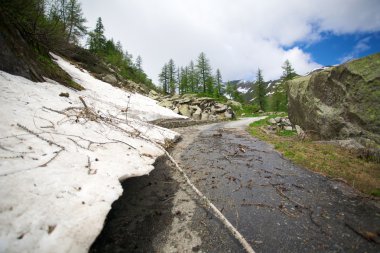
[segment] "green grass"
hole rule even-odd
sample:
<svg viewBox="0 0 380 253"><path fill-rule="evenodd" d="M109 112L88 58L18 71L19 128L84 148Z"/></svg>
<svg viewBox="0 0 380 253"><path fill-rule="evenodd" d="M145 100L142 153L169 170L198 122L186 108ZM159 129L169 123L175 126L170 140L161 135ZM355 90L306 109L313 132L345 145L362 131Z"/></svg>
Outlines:
<svg viewBox="0 0 380 253"><path fill-rule="evenodd" d="M275 149L282 153L285 157L291 160L296 164L303 167L332 178L337 178L346 182L351 186L366 194L370 194L374 196L380 196L380 167L378 163L368 161L361 159L355 154L350 151L334 145L323 144L307 140L300 140L293 131L282 131L272 134L265 133L261 128L266 126L268 118L251 123L248 129L250 134L266 142L273 144ZM270 117L274 117L272 114Z"/></svg>

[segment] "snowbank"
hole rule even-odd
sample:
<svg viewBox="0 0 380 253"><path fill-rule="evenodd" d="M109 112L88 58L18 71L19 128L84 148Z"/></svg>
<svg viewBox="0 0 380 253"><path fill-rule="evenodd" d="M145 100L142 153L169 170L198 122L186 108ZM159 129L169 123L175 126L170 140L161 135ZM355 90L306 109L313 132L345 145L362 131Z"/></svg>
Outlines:
<svg viewBox="0 0 380 253"><path fill-rule="evenodd" d="M155 159L164 153L161 145L167 140L178 139L178 134L170 130L148 124L145 121L161 118L176 118L181 117L172 111L156 105L155 101L138 94L130 94L94 78L85 71L80 70L57 56L54 56L60 66L70 74L74 80L86 88L86 91L77 92L51 81L38 83L0 71L0 200L0 252L86 252L101 230L106 216L112 204L123 192L119 181L125 178L147 174L152 170ZM82 97L88 106L87 110L78 97ZM69 97L58 96L62 93L68 93Z"/></svg>

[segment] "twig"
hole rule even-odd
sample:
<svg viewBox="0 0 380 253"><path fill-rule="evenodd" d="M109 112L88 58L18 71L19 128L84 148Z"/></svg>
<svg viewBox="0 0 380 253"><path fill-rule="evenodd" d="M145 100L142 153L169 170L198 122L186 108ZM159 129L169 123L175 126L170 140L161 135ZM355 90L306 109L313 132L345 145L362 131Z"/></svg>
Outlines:
<svg viewBox="0 0 380 253"><path fill-rule="evenodd" d="M89 155L88 158L88 165L86 166L88 169L88 175L93 175L97 173L97 170L96 169L92 169L91 166L91 161Z"/></svg>
<svg viewBox="0 0 380 253"><path fill-rule="evenodd" d="M251 246L247 241L240 233L227 219L217 208L203 193L199 191L197 187L192 183L186 173L170 155L165 149L164 153L165 152L168 158L172 161L176 168L181 174L184 178L186 182L193 190L199 197L202 202L203 200L205 207L206 207L210 208L216 216L226 227L232 234L241 244L248 253L253 253L255 252Z"/></svg>
<svg viewBox="0 0 380 253"><path fill-rule="evenodd" d="M76 141L71 138L66 138L71 141L76 145L81 148L84 149L88 150L90 148L87 148L81 145Z"/></svg>
<svg viewBox="0 0 380 253"><path fill-rule="evenodd" d="M304 209L309 209L309 207L305 207L305 206L292 199L283 193L278 187L274 187L279 194L280 195L285 198L289 200L291 202Z"/></svg>
<svg viewBox="0 0 380 253"><path fill-rule="evenodd" d="M81 101L86 109L88 109L88 107L84 100L82 96L79 96L80 101Z"/></svg>
<svg viewBox="0 0 380 253"><path fill-rule="evenodd" d="M50 145L54 144L54 145L63 149L66 149L63 146L56 143L41 136L39 135L41 134L36 133L33 131L22 125L18 123L17 122L17 126L21 128L27 132L46 142Z"/></svg>
<svg viewBox="0 0 380 253"><path fill-rule="evenodd" d="M55 155L45 163L39 166L40 167L45 167L57 157L64 149L65 148L61 148L59 151L55 151Z"/></svg>

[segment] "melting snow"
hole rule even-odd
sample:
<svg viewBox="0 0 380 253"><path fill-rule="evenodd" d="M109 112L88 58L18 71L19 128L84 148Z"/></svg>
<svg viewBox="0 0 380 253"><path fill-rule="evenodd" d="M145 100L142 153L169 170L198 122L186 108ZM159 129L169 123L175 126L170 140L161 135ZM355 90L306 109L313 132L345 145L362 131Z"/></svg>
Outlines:
<svg viewBox="0 0 380 253"><path fill-rule="evenodd" d="M238 87L237 90L239 92L245 94L251 89L248 88Z"/></svg>
<svg viewBox="0 0 380 253"><path fill-rule="evenodd" d="M77 92L49 80L42 83L38 83L0 71L0 186L0 252L86 252L101 230L106 216L112 204L123 192L119 181L126 178L147 174L152 170L155 159L165 153L161 146L167 140L173 140L179 137L178 133L145 122L160 118L177 118L182 117L169 110L157 105L155 101L142 95L129 93L98 80L59 57L54 55L59 65L72 76L74 80L86 88L83 92ZM78 97L82 96L89 108L86 110ZM69 93L69 97L58 96L63 92Z"/></svg>

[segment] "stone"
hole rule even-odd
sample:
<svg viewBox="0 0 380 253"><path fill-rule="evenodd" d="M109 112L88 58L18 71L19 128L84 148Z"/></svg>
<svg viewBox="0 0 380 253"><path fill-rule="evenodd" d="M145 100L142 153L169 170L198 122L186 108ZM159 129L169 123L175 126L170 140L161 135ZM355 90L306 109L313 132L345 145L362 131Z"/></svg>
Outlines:
<svg viewBox="0 0 380 253"><path fill-rule="evenodd" d="M191 114L189 106L186 104L183 104L179 105L179 113L184 116L191 117Z"/></svg>
<svg viewBox="0 0 380 253"><path fill-rule="evenodd" d="M380 144L380 97L379 93L380 81L380 52L360 59L351 61L335 67L330 67L303 77L296 78L287 82L289 88L288 93L288 107L289 119L294 125L298 125L316 138L320 138L326 140L334 139L357 138L368 138Z"/></svg>
<svg viewBox="0 0 380 253"><path fill-rule="evenodd" d="M287 118L283 118L281 122L282 122L284 126L291 126L292 125L289 119Z"/></svg>
<svg viewBox="0 0 380 253"><path fill-rule="evenodd" d="M291 126L284 126L284 130L288 131L292 131L293 129L293 127Z"/></svg>
<svg viewBox="0 0 380 253"><path fill-rule="evenodd" d="M175 107L173 111L178 114L179 114L179 108L177 107Z"/></svg>
<svg viewBox="0 0 380 253"><path fill-rule="evenodd" d="M192 114L192 118L195 120L201 120L201 113L198 113L197 111Z"/></svg>
<svg viewBox="0 0 380 253"><path fill-rule="evenodd" d="M209 120L217 120L217 116L215 115L210 115L209 118Z"/></svg>
<svg viewBox="0 0 380 253"><path fill-rule="evenodd" d="M178 100L178 103L181 104L190 103L191 102L191 98L187 98L189 97L185 98L184 98L180 100Z"/></svg>
<svg viewBox="0 0 380 253"><path fill-rule="evenodd" d="M173 107L173 102L167 99L162 100L160 103L157 104L164 107L169 108Z"/></svg>
<svg viewBox="0 0 380 253"><path fill-rule="evenodd" d="M154 90L150 90L149 92L149 96L158 96L158 93Z"/></svg>
<svg viewBox="0 0 380 253"><path fill-rule="evenodd" d="M116 77L115 76L111 74L106 74L108 75L103 76L102 80L105 82L109 83L110 84L117 84L117 82L118 82Z"/></svg>
<svg viewBox="0 0 380 253"><path fill-rule="evenodd" d="M232 100L228 100L226 104L227 105L233 107L233 109L237 110L241 110L242 108L242 104L236 101Z"/></svg>
<svg viewBox="0 0 380 253"><path fill-rule="evenodd" d="M233 117L233 114L231 112L228 111L224 112L224 114L225 118L230 119L234 118Z"/></svg>
<svg viewBox="0 0 380 253"><path fill-rule="evenodd" d="M271 118L268 120L268 123L272 124L276 124L277 123L275 119Z"/></svg>
<svg viewBox="0 0 380 253"><path fill-rule="evenodd" d="M280 117L276 117L275 119L274 117L275 123L280 123L282 120L282 118Z"/></svg>
<svg viewBox="0 0 380 253"><path fill-rule="evenodd" d="M299 125L295 125L295 128L298 136L302 137L306 135L305 134L301 127Z"/></svg>
<svg viewBox="0 0 380 253"><path fill-rule="evenodd" d="M205 112L204 111L201 115L201 120L208 120L209 118L209 113Z"/></svg>
<svg viewBox="0 0 380 253"><path fill-rule="evenodd" d="M226 111L227 110L227 106L222 104L217 103L217 104L214 105L214 111L218 113L222 113Z"/></svg>

